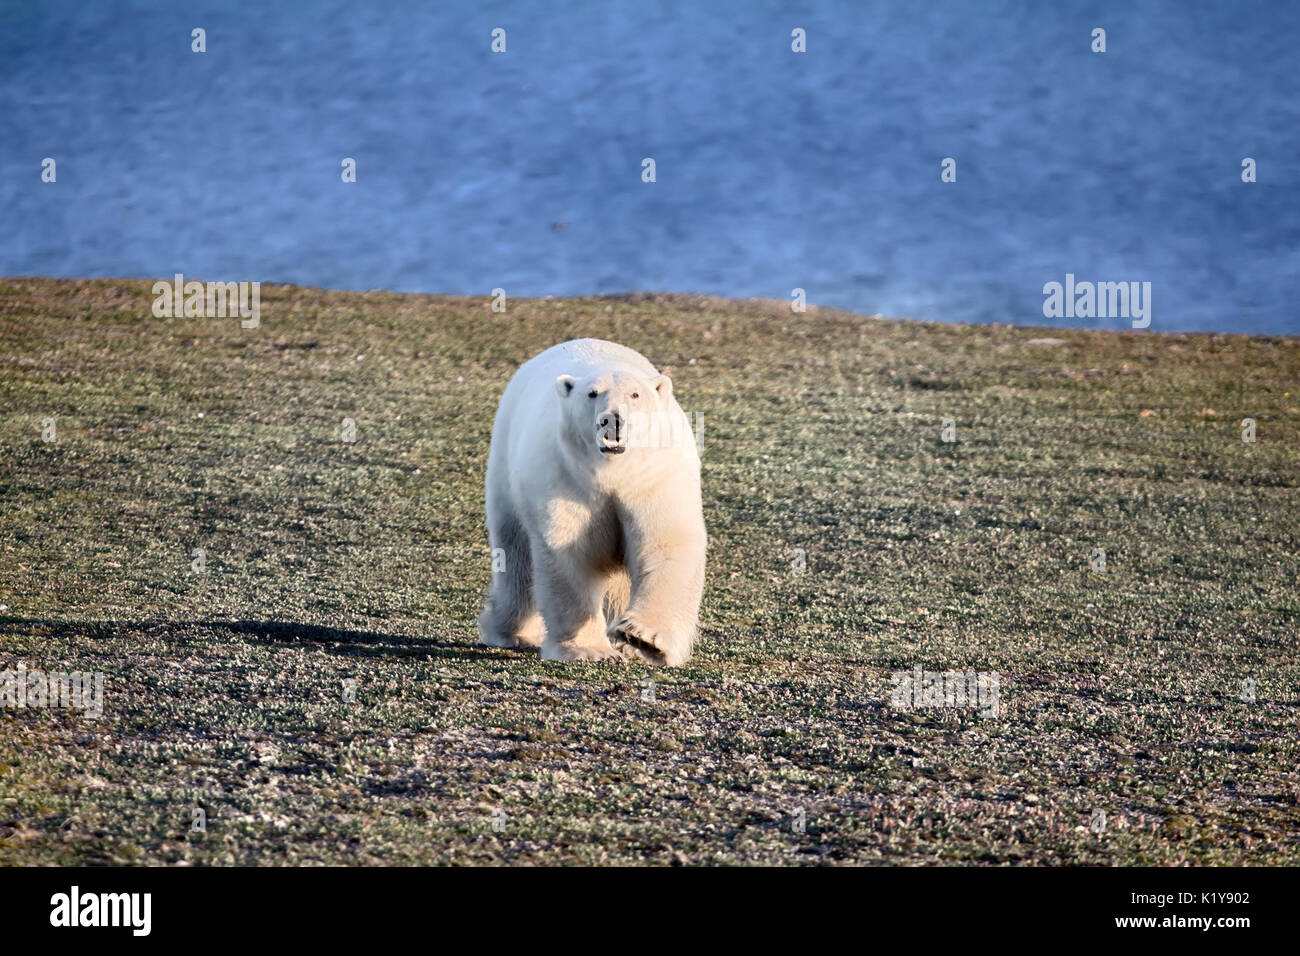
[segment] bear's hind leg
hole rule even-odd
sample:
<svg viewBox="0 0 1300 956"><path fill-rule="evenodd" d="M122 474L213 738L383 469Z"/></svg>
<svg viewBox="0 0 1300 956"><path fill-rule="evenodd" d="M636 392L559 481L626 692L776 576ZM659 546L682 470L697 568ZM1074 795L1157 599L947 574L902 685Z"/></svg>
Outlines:
<svg viewBox="0 0 1300 956"><path fill-rule="evenodd" d="M534 602L531 554L526 533L518 521L511 517L494 521L489 529L493 552L493 577L487 601L478 621L483 645L510 648L537 648L541 646L545 632L542 618Z"/></svg>

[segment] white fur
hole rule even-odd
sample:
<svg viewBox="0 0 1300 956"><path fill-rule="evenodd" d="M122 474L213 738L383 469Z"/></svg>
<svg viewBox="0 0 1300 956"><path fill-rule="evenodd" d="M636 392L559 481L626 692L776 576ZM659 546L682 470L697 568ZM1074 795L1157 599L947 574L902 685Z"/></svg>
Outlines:
<svg viewBox="0 0 1300 956"><path fill-rule="evenodd" d="M593 660L629 656L667 665L683 664L692 650L704 577L706 534L702 515L699 460L694 438L668 381L638 352L604 340L581 339L554 346L522 365L507 386L495 419L487 467L486 506L491 547L504 551L504 570L494 573L488 600L479 621L484 643L504 647L539 647L544 660ZM628 426L655 423L649 434L634 427L629 441ZM600 450L621 444L627 449L618 454Z"/></svg>

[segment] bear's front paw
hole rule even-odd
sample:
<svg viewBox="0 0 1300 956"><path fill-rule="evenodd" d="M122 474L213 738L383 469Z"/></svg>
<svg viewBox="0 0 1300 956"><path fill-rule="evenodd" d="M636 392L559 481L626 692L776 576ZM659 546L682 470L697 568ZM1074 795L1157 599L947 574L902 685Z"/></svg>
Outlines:
<svg viewBox="0 0 1300 956"><path fill-rule="evenodd" d="M594 661L615 660L620 657L620 652L609 644L560 642L550 644L544 643L541 650L541 659L555 661Z"/></svg>
<svg viewBox="0 0 1300 956"><path fill-rule="evenodd" d="M520 649L520 643L515 637L497 632L481 632L476 647L490 647L510 649Z"/></svg>
<svg viewBox="0 0 1300 956"><path fill-rule="evenodd" d="M637 658L654 665L663 666L669 663L670 648L666 639L658 630L648 625L632 614L625 614L610 627L608 634L611 643L625 657Z"/></svg>

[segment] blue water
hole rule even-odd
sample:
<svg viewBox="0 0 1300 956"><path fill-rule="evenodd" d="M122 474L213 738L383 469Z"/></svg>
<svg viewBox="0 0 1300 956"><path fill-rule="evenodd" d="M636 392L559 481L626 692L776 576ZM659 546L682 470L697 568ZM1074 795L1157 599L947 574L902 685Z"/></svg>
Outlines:
<svg viewBox="0 0 1300 956"><path fill-rule="evenodd" d="M1197 329L1300 334L1300 3L967 2L448 2L32 3L0 1L0 275L171 277L291 282L341 288L532 296L658 290L785 298L802 286L811 302L871 313L955 321L1126 327L1129 320L1043 318L1043 285L1073 272L1078 280L1152 282L1152 331ZM190 30L205 27L208 53L190 52ZM1107 29L1107 53L1091 53L1091 28ZM943 158L957 159L957 183L939 181ZM490 32L505 27L507 53L490 53ZM790 51L792 28L807 30L807 54ZM357 159L357 183L340 181L342 158ZM41 183L42 158L56 158L57 183ZM1241 182L1241 160L1257 160L1258 183ZM655 158L657 182L641 182L642 158Z"/></svg>

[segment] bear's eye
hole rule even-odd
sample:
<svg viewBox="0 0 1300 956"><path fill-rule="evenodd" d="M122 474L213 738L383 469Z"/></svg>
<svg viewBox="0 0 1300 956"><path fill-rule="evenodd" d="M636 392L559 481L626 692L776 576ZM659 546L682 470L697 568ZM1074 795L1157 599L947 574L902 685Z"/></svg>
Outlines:
<svg viewBox="0 0 1300 956"><path fill-rule="evenodd" d="M593 389L589 393L588 397L593 399L597 397L597 391Z"/></svg>
<svg viewBox="0 0 1300 956"><path fill-rule="evenodd" d="M635 392L631 395L632 400L633 399L637 399L639 398L639 394Z"/></svg>

